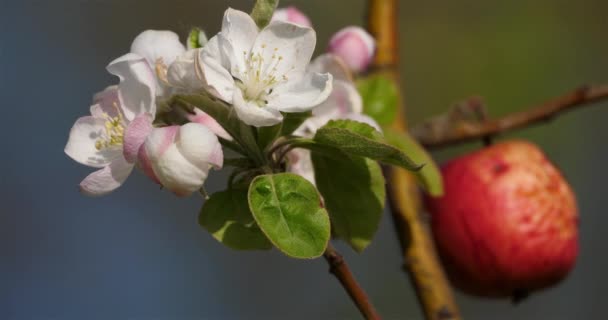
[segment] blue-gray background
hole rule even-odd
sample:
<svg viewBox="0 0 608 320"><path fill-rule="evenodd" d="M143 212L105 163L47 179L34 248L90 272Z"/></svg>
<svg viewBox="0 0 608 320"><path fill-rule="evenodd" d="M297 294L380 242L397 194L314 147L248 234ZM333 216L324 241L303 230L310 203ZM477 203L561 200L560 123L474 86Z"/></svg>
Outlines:
<svg viewBox="0 0 608 320"><path fill-rule="evenodd" d="M133 37L146 28L171 29L185 35L191 26L205 27L211 35L217 31L226 6L249 10L253 1L65 0L0 0L0 251L0 319L356 319L358 314L322 260L296 261L275 252L237 253L223 247L197 226L196 215L202 201L198 196L183 200L161 191L138 172L118 192L96 200L79 195L76 184L91 170L73 162L62 151L74 119L87 113L92 94L116 81L103 70L108 62L127 51ZM471 94L483 94L494 116L521 109L584 83L608 81L607 2L602 0L422 1L403 0L400 11L403 70L411 121L416 122ZM538 142L566 175L579 196L581 215L581 253L575 271L559 286L535 295L515 308L506 301L486 300L457 295L464 314L468 319L571 319L602 318L608 284L605 244L608 200L605 194L607 149L605 144L608 103L563 116L548 125L524 130L515 135ZM384 219L374 243L360 256L340 246L360 280L386 319L421 319L413 292L400 269L402 261L389 219ZM323 50L331 33L346 25L362 23L364 0L303 0L282 2L299 6L308 13L318 29L318 52ZM215 174L208 183L210 190L220 190L226 175ZM460 148L438 154L440 160L464 151Z"/></svg>

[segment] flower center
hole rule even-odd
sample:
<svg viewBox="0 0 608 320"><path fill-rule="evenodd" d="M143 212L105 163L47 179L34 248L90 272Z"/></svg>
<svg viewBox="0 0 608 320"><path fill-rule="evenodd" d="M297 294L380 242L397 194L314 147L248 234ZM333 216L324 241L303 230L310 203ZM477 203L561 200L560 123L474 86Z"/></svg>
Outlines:
<svg viewBox="0 0 608 320"><path fill-rule="evenodd" d="M241 70L241 81L237 83L242 92L245 100L254 102L261 107L268 104L268 97L272 94L273 90L277 85L288 81L287 72L283 74L278 74L278 67L284 63L284 58L279 53L279 48L272 49L272 54L266 54L267 47L266 44L262 44L257 52L252 50L248 54L245 50L243 53L245 62L245 70ZM288 72L296 68L292 66Z"/></svg>
<svg viewBox="0 0 608 320"><path fill-rule="evenodd" d="M100 138L95 142L95 146L97 150L100 150L116 146L122 146L125 126L124 119L117 105L113 104L117 111L118 116L112 117L108 113L103 113L103 117L106 119L105 126L105 132L103 132Z"/></svg>

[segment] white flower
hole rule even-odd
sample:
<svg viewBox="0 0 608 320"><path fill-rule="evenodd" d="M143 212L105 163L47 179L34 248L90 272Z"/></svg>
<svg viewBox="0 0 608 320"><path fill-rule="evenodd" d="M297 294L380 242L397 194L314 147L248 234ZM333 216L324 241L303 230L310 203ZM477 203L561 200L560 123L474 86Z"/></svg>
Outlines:
<svg viewBox="0 0 608 320"><path fill-rule="evenodd" d="M200 189L207 177L210 168L214 167L218 169L222 167L223 161L223 152L217 137L206 126L196 123L189 123L182 126L172 126L154 129L148 136L139 152L139 158L141 167L148 176L179 196L186 196Z"/></svg>
<svg viewBox="0 0 608 320"><path fill-rule="evenodd" d="M149 65L144 58L133 54L127 54L115 60L108 65L107 70L120 78L120 84L108 88L94 97L94 105L90 107L91 116L80 117L71 129L68 142L65 148L66 154L76 161L88 166L101 169L92 173L81 182L80 187L83 193L94 196L106 194L121 186L131 172L137 159L137 151L150 130L156 107L155 97L156 93L155 77Z"/></svg>
<svg viewBox="0 0 608 320"><path fill-rule="evenodd" d="M324 54L315 59L310 65L310 69L316 72L330 72L333 76L333 91L327 100L315 107L312 111L312 116L303 123L293 134L305 137L313 137L316 131L331 120L340 119L347 119L369 124L379 131L381 131L380 127L373 119L366 115L362 114L363 108L362 99L352 81L352 76L343 61L335 55L329 54ZM288 153L288 162L287 171L298 174L315 184L313 165L310 158L310 151L303 149L294 149Z"/></svg>
<svg viewBox="0 0 608 320"><path fill-rule="evenodd" d="M244 12L228 9L224 15L221 32L212 38L200 52L201 75L207 90L219 98L233 105L239 118L247 124L259 127L277 124L283 120L282 112L299 112L308 111L326 99L331 91L331 75L312 72L307 70L316 42L316 34L312 29L281 21L273 21L260 32L250 16Z"/></svg>
<svg viewBox="0 0 608 320"><path fill-rule="evenodd" d="M160 104L165 101L173 94L178 93L195 93L203 89L203 84L200 78L200 72L197 73L196 58L200 54L200 49L192 49L186 50L184 46L179 40L178 35L171 31L146 30L137 36L134 40L131 46L131 53L136 54L146 59L151 69L155 71L157 87L157 100ZM217 135L228 140L232 139L220 125L212 118L205 113L197 109L194 116L188 117L190 121L197 122L206 126Z"/></svg>
<svg viewBox="0 0 608 320"><path fill-rule="evenodd" d="M164 74L168 66L172 65L178 57L182 56L186 51L184 46L179 40L178 35L171 31L146 30L138 35L132 43L130 52L146 59L151 69L155 71L155 74ZM156 77L157 88L156 92L157 96L168 98L172 93L172 88L161 78Z"/></svg>

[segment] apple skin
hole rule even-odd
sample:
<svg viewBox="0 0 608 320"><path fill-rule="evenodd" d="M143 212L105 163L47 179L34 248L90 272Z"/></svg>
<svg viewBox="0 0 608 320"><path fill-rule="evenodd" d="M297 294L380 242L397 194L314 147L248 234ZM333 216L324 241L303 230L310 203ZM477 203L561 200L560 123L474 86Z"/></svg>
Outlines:
<svg viewBox="0 0 608 320"><path fill-rule="evenodd" d="M578 215L575 197L572 190L560 173L549 161L538 147L526 141L510 141L499 143L453 160L442 167L445 189L444 197L426 199L431 215L431 225L436 245L449 277L456 287L469 294L486 297L509 297L527 293L554 285L564 278L573 267L578 253Z"/></svg>

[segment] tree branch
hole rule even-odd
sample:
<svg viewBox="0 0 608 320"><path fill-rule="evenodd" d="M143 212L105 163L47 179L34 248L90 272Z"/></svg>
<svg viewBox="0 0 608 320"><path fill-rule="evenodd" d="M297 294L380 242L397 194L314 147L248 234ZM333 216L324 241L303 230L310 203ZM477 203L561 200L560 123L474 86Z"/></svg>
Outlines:
<svg viewBox="0 0 608 320"><path fill-rule="evenodd" d="M514 113L497 119L478 122L460 121L446 122L439 118L432 119L414 128L412 133L420 143L429 148L435 148L474 140L492 136L515 129L526 127L550 120L557 115L603 100L608 99L608 85L599 85L597 86L585 86L550 100L521 112Z"/></svg>
<svg viewBox="0 0 608 320"><path fill-rule="evenodd" d="M333 246L329 244L324 254L324 257L327 261L330 267L329 271L338 279L364 317L369 320L381 319L368 297L364 291L357 282L342 256L337 252Z"/></svg>
<svg viewBox="0 0 608 320"><path fill-rule="evenodd" d="M459 312L454 300L449 284L438 260L430 234L426 226L419 217L422 207L419 190L416 184L414 176L406 170L394 168L390 168L387 172L388 181L387 186L392 216L400 242L405 262L404 269L408 272L426 319L429 320L460 319ZM376 55L374 59L372 72L382 74L399 82L397 27L398 0L368 0L368 29L377 41ZM393 129L403 132L407 131L406 120L403 105L403 97L400 97L401 108L395 121L392 125Z"/></svg>

